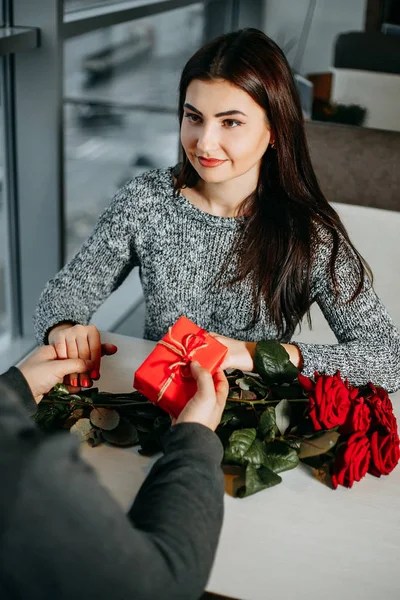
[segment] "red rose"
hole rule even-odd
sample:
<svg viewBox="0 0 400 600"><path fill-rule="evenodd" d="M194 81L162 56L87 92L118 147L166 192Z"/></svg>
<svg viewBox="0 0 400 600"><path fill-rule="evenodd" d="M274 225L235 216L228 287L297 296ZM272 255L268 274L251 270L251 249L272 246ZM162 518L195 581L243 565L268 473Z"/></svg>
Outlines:
<svg viewBox="0 0 400 600"><path fill-rule="evenodd" d="M335 489L340 485L351 488L355 481L360 481L366 474L370 464L371 456L370 443L368 439L363 433L357 432L349 437L345 443L339 445L332 472L332 482Z"/></svg>
<svg viewBox="0 0 400 600"><path fill-rule="evenodd" d="M309 397L309 415L311 419L315 430L330 429L343 424L346 420L349 411L351 406L351 399L357 395L358 389L350 389L342 382L339 371L334 376L314 374L315 383L310 379L299 374L298 378L299 382Z"/></svg>
<svg viewBox="0 0 400 600"><path fill-rule="evenodd" d="M380 435L376 430L371 437L371 462L369 470L370 473L378 477L389 474L395 467L398 463L400 458L400 441L398 435L394 433L387 435Z"/></svg>
<svg viewBox="0 0 400 600"><path fill-rule="evenodd" d="M370 410L364 398L362 396L357 398L351 399L351 406L345 422L339 429L340 434L351 434L357 432L361 432L365 434L369 429L371 422L371 417Z"/></svg>
<svg viewBox="0 0 400 600"><path fill-rule="evenodd" d="M397 423L396 418L393 412L393 406L387 392L384 388L376 387L370 382L368 386L372 392L371 396L367 397L367 400L371 411L372 419L372 427L382 429L388 434L397 434Z"/></svg>

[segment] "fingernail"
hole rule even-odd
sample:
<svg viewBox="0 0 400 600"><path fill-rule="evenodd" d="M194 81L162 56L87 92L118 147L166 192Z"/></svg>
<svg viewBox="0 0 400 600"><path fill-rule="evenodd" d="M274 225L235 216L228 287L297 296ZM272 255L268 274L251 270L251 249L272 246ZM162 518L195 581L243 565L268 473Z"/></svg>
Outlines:
<svg viewBox="0 0 400 600"><path fill-rule="evenodd" d="M89 379L85 378L84 379L83 377L82 382L83 387L88 387L90 386L90 382Z"/></svg>
<svg viewBox="0 0 400 600"><path fill-rule="evenodd" d="M95 370L91 370L89 374L92 379L98 379L99 377L99 373Z"/></svg>
<svg viewBox="0 0 400 600"><path fill-rule="evenodd" d="M73 378L72 380L71 378L71 385L74 387L78 387L78 380L77 378Z"/></svg>

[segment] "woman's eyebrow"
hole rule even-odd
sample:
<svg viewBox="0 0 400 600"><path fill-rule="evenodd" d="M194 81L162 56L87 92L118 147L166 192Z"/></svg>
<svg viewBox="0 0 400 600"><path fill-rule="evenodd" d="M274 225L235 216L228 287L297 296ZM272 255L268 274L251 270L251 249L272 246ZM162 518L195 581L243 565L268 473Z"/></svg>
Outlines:
<svg viewBox="0 0 400 600"><path fill-rule="evenodd" d="M244 116L248 116L240 110L234 109L215 114L215 117L232 116L230 115L240 114ZM204 115L200 111L190 104L185 102L184 107L190 110L191 110L201 116L203 116Z"/></svg>
<svg viewBox="0 0 400 600"><path fill-rule="evenodd" d="M214 116L217 117L228 116L238 114L245 116L247 116L246 114L239 110L235 109L231 110L230 110L218 113Z"/></svg>

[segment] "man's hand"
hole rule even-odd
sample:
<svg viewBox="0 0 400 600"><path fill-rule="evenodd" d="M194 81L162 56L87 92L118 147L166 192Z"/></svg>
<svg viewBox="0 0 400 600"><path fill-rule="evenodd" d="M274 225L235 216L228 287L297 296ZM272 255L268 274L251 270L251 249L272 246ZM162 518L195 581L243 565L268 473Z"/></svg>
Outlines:
<svg viewBox="0 0 400 600"><path fill-rule="evenodd" d="M200 366L198 362L191 362L190 366L192 375L197 383L197 392L193 398L188 402L173 424L177 424L186 422L199 423L215 431L220 422L225 405L229 390L229 384L222 370L217 371L214 377L205 369Z"/></svg>
<svg viewBox="0 0 400 600"><path fill-rule="evenodd" d="M64 377L73 373L84 373L93 368L92 361L79 358L58 359L55 347L50 345L40 347L29 357L19 365L19 369L27 381L36 402L39 403L45 393L49 392L57 383L63 383ZM112 344L103 344L101 348L102 355L111 355L117 353L117 347ZM68 386L71 393L79 391L81 387L74 387Z"/></svg>

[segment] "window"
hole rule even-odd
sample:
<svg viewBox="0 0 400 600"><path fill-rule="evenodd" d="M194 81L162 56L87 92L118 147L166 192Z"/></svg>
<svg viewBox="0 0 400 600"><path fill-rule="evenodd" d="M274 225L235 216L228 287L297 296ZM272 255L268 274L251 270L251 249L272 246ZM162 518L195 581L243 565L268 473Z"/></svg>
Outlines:
<svg viewBox="0 0 400 600"><path fill-rule="evenodd" d="M3 78L1 75L0 80L0 90L1 94L0 109L0 352L8 346L10 339L10 316L8 308L9 283L8 266L9 266L7 240L8 239L7 230L6 191L5 172L5 148L4 117L4 107ZM0 61L1 66L3 61Z"/></svg>
<svg viewBox="0 0 400 600"><path fill-rule="evenodd" d="M0 373L16 363L35 346L32 314L45 284L76 251L91 232L99 216L115 192L124 182L145 170L174 164L178 153L177 84L182 66L203 41L203 35L213 37L232 27L233 13L238 14L239 7L227 0L202 2L191 0L0 0L0 27L7 27L0 37L0 60L4 61L4 74L0 74ZM93 319L99 328L113 331L122 327L128 317L133 324L133 310L143 300L136 271L103 305ZM250 0L239 0L247 8Z"/></svg>
<svg viewBox="0 0 400 600"><path fill-rule="evenodd" d="M90 8L95 8L100 6L116 4L121 2L121 0L64 0L64 11L69 12L83 10Z"/></svg>
<svg viewBox="0 0 400 600"><path fill-rule="evenodd" d="M116 190L127 181L144 171L176 164L179 140L179 126L177 118L177 91L180 73L185 63L201 44L204 25L203 2L141 20L137 20L93 32L67 41L64 47L64 93L66 214L66 260L73 255L92 231L99 215L109 203ZM177 30L182 32L178 37Z"/></svg>

